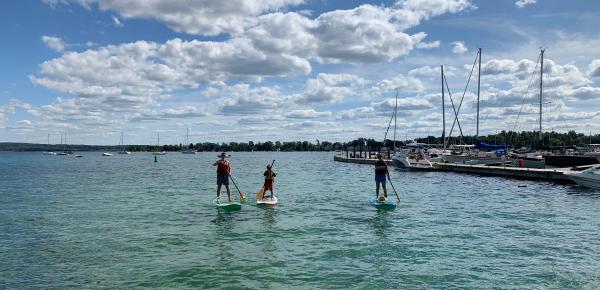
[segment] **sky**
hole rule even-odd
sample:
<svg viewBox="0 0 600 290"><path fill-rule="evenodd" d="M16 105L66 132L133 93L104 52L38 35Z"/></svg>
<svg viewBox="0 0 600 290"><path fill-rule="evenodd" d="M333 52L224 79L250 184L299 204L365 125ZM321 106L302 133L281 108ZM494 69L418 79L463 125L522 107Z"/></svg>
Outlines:
<svg viewBox="0 0 600 290"><path fill-rule="evenodd" d="M156 144L160 133L160 143L278 141L307 140L349 141L359 137L382 139L397 101L398 106L396 138L400 140L442 134L442 106L440 68L443 64L449 90L445 94L446 132L450 132L454 120L453 101L464 135L476 135L477 81L479 70L476 65L469 82L469 76L481 47L480 136L506 130L537 130L539 125L540 48L545 48L543 78L543 131L600 133L600 34L600 1L524 0L477 1L473 0L388 0L380 1L274 0L185 1L130 0L28 0L24 1L0 1L0 36L3 40L0 63L0 142L34 142L59 144L64 135L71 144L118 144L122 131L125 144ZM451 135L459 134L456 125Z"/></svg>

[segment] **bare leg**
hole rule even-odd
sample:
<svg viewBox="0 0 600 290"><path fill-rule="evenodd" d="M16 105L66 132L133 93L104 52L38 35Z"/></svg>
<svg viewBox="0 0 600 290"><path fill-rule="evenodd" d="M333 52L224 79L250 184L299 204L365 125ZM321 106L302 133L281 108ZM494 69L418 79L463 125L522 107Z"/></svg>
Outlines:
<svg viewBox="0 0 600 290"><path fill-rule="evenodd" d="M384 191L384 195L387 199L388 194L387 196L387 192L386 183L382 183L383 191Z"/></svg>
<svg viewBox="0 0 600 290"><path fill-rule="evenodd" d="M231 191L229 185L225 185L227 192L229 202L231 202Z"/></svg>
<svg viewBox="0 0 600 290"><path fill-rule="evenodd" d="M217 193L216 191L217 195L217 200L219 200L220 196L221 189L221 185L219 184L217 187Z"/></svg>
<svg viewBox="0 0 600 290"><path fill-rule="evenodd" d="M377 199L379 197L380 181L376 181L376 195Z"/></svg>

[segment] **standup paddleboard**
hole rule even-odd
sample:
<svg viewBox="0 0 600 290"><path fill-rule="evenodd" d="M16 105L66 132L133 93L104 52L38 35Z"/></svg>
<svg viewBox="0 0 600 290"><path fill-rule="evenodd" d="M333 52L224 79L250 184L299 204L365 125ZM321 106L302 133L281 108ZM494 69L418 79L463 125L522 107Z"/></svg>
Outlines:
<svg viewBox="0 0 600 290"><path fill-rule="evenodd" d="M276 205L278 202L278 201L277 197L273 197L273 199L268 198L262 199L258 199L256 202L257 205L272 206Z"/></svg>
<svg viewBox="0 0 600 290"><path fill-rule="evenodd" d="M372 197L371 200L372 205L373 205L379 208L395 208L397 204L396 203L393 199L388 197L385 201L382 202L377 199L376 197Z"/></svg>
<svg viewBox="0 0 600 290"><path fill-rule="evenodd" d="M217 208L222 209L233 210L237 210L241 209L242 205L240 202L235 201L227 202L223 202L217 203L217 199L213 200L213 203Z"/></svg>

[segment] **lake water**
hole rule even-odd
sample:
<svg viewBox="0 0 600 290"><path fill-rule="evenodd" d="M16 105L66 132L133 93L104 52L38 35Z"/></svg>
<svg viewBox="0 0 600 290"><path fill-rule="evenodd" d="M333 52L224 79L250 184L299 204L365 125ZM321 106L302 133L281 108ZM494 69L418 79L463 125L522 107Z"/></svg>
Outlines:
<svg viewBox="0 0 600 290"><path fill-rule="evenodd" d="M402 201L394 211L379 211L370 205L369 199L374 193L373 166L333 162L333 153L232 153L233 176L241 189L251 198L260 189L265 165L276 159L274 169L278 174L275 185L280 201L276 208L256 208L252 200L237 212L219 212L211 203L215 196L215 170L213 166L217 153L190 155L171 153L153 162L153 155L146 153L101 157L99 152L83 152L84 158L69 156L45 156L40 153L0 153L0 288L275 288L327 289L474 288L600 288L600 194L576 186L449 173L392 172L392 179Z"/></svg>

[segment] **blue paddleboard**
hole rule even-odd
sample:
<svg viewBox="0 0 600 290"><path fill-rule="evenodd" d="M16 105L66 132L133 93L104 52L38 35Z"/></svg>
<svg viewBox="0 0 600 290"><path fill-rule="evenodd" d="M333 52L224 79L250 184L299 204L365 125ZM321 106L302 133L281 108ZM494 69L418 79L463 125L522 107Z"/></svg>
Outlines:
<svg viewBox="0 0 600 290"><path fill-rule="evenodd" d="M389 197L384 201L383 202L379 201L376 197L372 197L371 200L371 204L377 207L382 208L395 208L397 204L396 203L393 199Z"/></svg>

